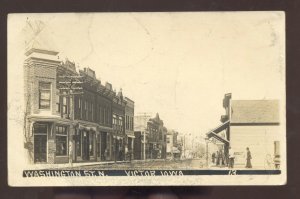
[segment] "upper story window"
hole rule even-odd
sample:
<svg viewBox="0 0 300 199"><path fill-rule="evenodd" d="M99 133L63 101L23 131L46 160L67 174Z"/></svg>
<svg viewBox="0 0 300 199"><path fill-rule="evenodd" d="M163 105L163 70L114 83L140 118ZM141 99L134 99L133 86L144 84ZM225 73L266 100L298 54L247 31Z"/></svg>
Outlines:
<svg viewBox="0 0 300 199"><path fill-rule="evenodd" d="M39 109L50 109L51 105L51 83L43 82L39 82Z"/></svg>
<svg viewBox="0 0 300 199"><path fill-rule="evenodd" d="M114 113L113 115L113 124L116 125L117 123L117 117Z"/></svg>
<svg viewBox="0 0 300 199"><path fill-rule="evenodd" d="M68 113L68 106L67 101L68 101L67 97L63 97L63 101L62 99L63 105L63 113L66 114Z"/></svg>
<svg viewBox="0 0 300 199"><path fill-rule="evenodd" d="M58 88L56 91L56 112L58 113L62 112L61 111L60 96L59 93L60 95L59 90Z"/></svg>

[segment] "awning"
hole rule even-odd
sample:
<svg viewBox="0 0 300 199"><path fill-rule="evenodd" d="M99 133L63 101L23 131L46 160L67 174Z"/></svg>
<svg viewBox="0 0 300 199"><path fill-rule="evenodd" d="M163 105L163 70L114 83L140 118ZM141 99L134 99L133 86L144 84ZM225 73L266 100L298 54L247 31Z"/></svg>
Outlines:
<svg viewBox="0 0 300 199"><path fill-rule="evenodd" d="M97 128L95 127L89 126L85 126L81 124L79 124L79 129L81 130L85 130L90 131L91 130L96 132L97 130Z"/></svg>
<svg viewBox="0 0 300 199"><path fill-rule="evenodd" d="M229 141L226 139L220 136L213 132L209 132L211 133L208 135L208 138L214 137L216 139L222 142L222 143L226 143L229 144Z"/></svg>
<svg viewBox="0 0 300 199"><path fill-rule="evenodd" d="M225 122L212 130L207 133L207 137L209 138L213 137L218 140L224 143L228 143L230 142L226 139L218 135L218 133L219 133L229 127L229 120Z"/></svg>
<svg viewBox="0 0 300 199"><path fill-rule="evenodd" d="M127 137L131 138L135 138L135 136L130 134L127 134Z"/></svg>

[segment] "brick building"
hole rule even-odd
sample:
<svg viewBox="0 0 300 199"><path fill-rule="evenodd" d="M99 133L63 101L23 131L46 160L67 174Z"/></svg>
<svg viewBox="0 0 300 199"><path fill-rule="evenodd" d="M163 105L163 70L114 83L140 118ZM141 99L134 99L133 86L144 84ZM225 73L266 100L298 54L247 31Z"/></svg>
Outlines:
<svg viewBox="0 0 300 199"><path fill-rule="evenodd" d="M113 138L113 156L115 161L118 161L125 160L125 110L126 102L123 97L122 90L121 88L117 95L114 96L112 103L112 114Z"/></svg>
<svg viewBox="0 0 300 199"><path fill-rule="evenodd" d="M158 112L154 118L150 118L147 124L147 129L149 133L149 140L148 138L149 146L149 154L148 154L150 159L165 159L166 157L166 142L167 128L165 128L163 122L160 118Z"/></svg>
<svg viewBox="0 0 300 199"><path fill-rule="evenodd" d="M64 62L58 59L58 52L51 50L47 50L39 46L33 45L25 51L26 59L24 63L25 97L25 147L29 151L30 161L34 163L66 163L71 161L76 162L118 160L124 159L120 153L124 155L125 123L125 110L126 102L121 91L117 95L110 83L102 85L100 80L97 79L94 71L89 68L82 70L76 71L75 64L67 60ZM71 82L75 85L72 89L66 89ZM131 109L134 114L134 104L131 104ZM76 82L73 77L77 77L81 80Z"/></svg>
<svg viewBox="0 0 300 199"><path fill-rule="evenodd" d="M133 156L134 148L134 137L135 139L134 132L134 101L126 97L125 98L126 103L125 110L125 136L126 134L125 140L126 146L125 144L125 149L126 159L128 159L130 160L134 158Z"/></svg>

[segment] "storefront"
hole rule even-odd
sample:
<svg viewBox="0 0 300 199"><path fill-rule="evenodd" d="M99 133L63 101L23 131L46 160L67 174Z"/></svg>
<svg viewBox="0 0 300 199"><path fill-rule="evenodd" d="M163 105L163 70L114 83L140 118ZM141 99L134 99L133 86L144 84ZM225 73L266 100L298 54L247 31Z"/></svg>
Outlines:
<svg viewBox="0 0 300 199"><path fill-rule="evenodd" d="M75 148L76 148L75 152L76 156L75 154L76 159L75 160L76 162L85 161L96 161L96 152L95 154L96 149L95 148L96 142L95 136L96 138L96 131L90 128L78 129L75 138L76 142L75 143Z"/></svg>
<svg viewBox="0 0 300 199"><path fill-rule="evenodd" d="M32 162L36 164L51 163L69 163L69 148L71 141L70 137L73 131L73 125L66 121L57 119L49 118L45 119L47 118L39 119L34 118L29 120L29 134L27 134L28 139L27 140L26 145L32 158Z"/></svg>
<svg viewBox="0 0 300 199"><path fill-rule="evenodd" d="M113 156L115 161L124 161L125 159L125 147L124 138L119 136L114 136L113 139L114 137L113 146Z"/></svg>

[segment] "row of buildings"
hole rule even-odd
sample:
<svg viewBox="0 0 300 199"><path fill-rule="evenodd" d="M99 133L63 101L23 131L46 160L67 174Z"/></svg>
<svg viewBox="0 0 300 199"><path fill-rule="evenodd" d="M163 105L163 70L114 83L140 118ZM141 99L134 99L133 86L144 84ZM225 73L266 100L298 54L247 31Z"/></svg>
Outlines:
<svg viewBox="0 0 300 199"><path fill-rule="evenodd" d="M178 132L172 129L167 129L164 125L163 120L160 118L158 113L152 119L151 114L143 113L135 116L135 128L134 126L135 142L134 144L135 148L134 155L135 159L143 160L146 159L172 159L178 157L182 152L182 148L183 144L178 137Z"/></svg>
<svg viewBox="0 0 300 199"><path fill-rule="evenodd" d="M30 162L37 163L59 163L97 161L118 161L149 158L154 159L167 157L167 137L170 133L164 125L158 114L153 118L147 118L143 131L135 124L134 119L139 124L139 117L134 118L134 101L127 97L123 96L122 90L116 92L110 83L103 84L96 76L95 71L89 68L77 71L74 63L68 60L62 61L58 59L58 52L51 50L47 50L33 44L26 50L24 67L25 112L24 119L25 123L24 127L25 137L24 146L28 151Z"/></svg>

